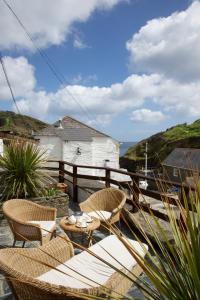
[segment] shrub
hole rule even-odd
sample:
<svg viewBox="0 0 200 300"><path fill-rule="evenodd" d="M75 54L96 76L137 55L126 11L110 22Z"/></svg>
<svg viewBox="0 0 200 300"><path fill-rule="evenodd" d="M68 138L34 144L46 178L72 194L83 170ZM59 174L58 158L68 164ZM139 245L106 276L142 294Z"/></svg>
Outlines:
<svg viewBox="0 0 200 300"><path fill-rule="evenodd" d="M45 192L47 185L52 182L52 178L48 175L41 169L44 165L46 161L46 157L45 153L40 151L40 150L35 144L27 142L21 142L13 141L7 146L6 146L3 157L1 155L0 162L0 190L3 199L16 198L21 198L39 196Z"/></svg>

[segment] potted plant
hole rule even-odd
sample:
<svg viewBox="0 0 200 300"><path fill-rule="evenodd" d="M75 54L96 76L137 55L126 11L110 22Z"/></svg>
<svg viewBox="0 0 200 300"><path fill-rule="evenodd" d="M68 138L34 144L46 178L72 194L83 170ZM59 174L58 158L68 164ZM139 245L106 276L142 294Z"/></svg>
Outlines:
<svg viewBox="0 0 200 300"><path fill-rule="evenodd" d="M48 187L50 188L46 189L46 190L44 194L38 197L31 197L31 200L41 205L55 207L57 208L57 215L58 217L62 217L66 215L68 215L68 210L69 198L68 194L57 188L57 184L53 185Z"/></svg>
<svg viewBox="0 0 200 300"><path fill-rule="evenodd" d="M55 202L59 200L54 201L55 198L59 198L60 194L64 195L63 194L52 190L52 186L55 184L55 180L44 170L44 166L47 161L47 157L45 152L40 149L36 144L28 142L22 141L13 141L5 147L4 155L0 157L0 191L2 200L5 200L13 198L28 198L36 201L43 205L56 206ZM67 205L68 203L68 196L67 198Z"/></svg>

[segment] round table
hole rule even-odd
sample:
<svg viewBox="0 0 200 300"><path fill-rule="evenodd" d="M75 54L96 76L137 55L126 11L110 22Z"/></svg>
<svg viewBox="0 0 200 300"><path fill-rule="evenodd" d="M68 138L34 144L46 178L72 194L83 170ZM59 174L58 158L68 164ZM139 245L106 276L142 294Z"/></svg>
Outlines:
<svg viewBox="0 0 200 300"><path fill-rule="evenodd" d="M87 245L88 247L92 245L92 237L93 231L100 227L100 220L96 218L92 217L93 221L89 223L88 224L87 222L88 226L84 228L78 227L77 228L76 224L69 224L66 217L63 217L60 222L60 226L66 233L70 232L71 233L82 233L84 236L84 233L87 234Z"/></svg>

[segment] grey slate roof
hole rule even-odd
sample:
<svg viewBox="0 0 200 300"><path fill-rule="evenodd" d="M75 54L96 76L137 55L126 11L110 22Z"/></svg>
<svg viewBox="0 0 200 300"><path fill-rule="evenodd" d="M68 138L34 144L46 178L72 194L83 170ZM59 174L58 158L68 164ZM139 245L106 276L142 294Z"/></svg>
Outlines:
<svg viewBox="0 0 200 300"><path fill-rule="evenodd" d="M94 137L109 137L109 136L89 126L70 117L66 116L61 121L61 122L63 129L59 128L60 121L55 122L53 125L50 125L40 131L35 133L35 136L57 136L61 138L62 140L77 141L92 141L93 136Z"/></svg>
<svg viewBox="0 0 200 300"><path fill-rule="evenodd" d="M169 155L162 163L162 165L175 167L181 169L196 170L200 171L200 149L184 148L177 148L173 150Z"/></svg>

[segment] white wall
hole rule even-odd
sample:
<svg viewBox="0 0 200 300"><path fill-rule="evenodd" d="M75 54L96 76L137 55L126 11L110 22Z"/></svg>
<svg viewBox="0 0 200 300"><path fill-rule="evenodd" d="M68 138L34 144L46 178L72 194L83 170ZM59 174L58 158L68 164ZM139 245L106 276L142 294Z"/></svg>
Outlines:
<svg viewBox="0 0 200 300"><path fill-rule="evenodd" d="M93 161L92 144L91 142L75 141L64 141L63 144L63 160L76 164L81 165L93 165ZM78 169L78 172L81 174L89 174L93 175L94 173L92 170L88 169ZM77 148L79 148L81 153L80 155L77 155Z"/></svg>
<svg viewBox="0 0 200 300"><path fill-rule="evenodd" d="M36 136L35 138L40 140L39 143L39 145L42 151L46 151L47 159L50 160L62 160L62 142L60 138L59 137L51 136ZM57 164L51 163L50 163L46 165L52 167L57 167Z"/></svg>
<svg viewBox="0 0 200 300"><path fill-rule="evenodd" d="M0 139L0 155L4 156L3 155L3 139Z"/></svg>
<svg viewBox="0 0 200 300"><path fill-rule="evenodd" d="M82 165L87 165L104 167L107 164L108 167L119 169L119 144L110 138L104 137L95 137L92 142L76 141L62 141L59 137L51 136L38 137L40 140L39 144L42 149L46 150L48 155L49 155L49 159L58 160L62 160L70 162L75 164ZM105 171L88 169L78 169L78 172L82 174L88 174L100 176L105 176ZM79 148L81 152L81 155L77 155L77 148ZM72 171L72 167L67 167L68 170ZM109 160L109 162L105 163L105 160Z"/></svg>
<svg viewBox="0 0 200 300"><path fill-rule="evenodd" d="M93 138L92 149L93 147L93 165L103 167L107 165L109 167L118 169L119 167L119 144L110 138L102 138L98 137L100 138ZM103 177L105 173L106 172L102 171L95 175L100 175L100 173ZM105 160L110 160L106 164Z"/></svg>

